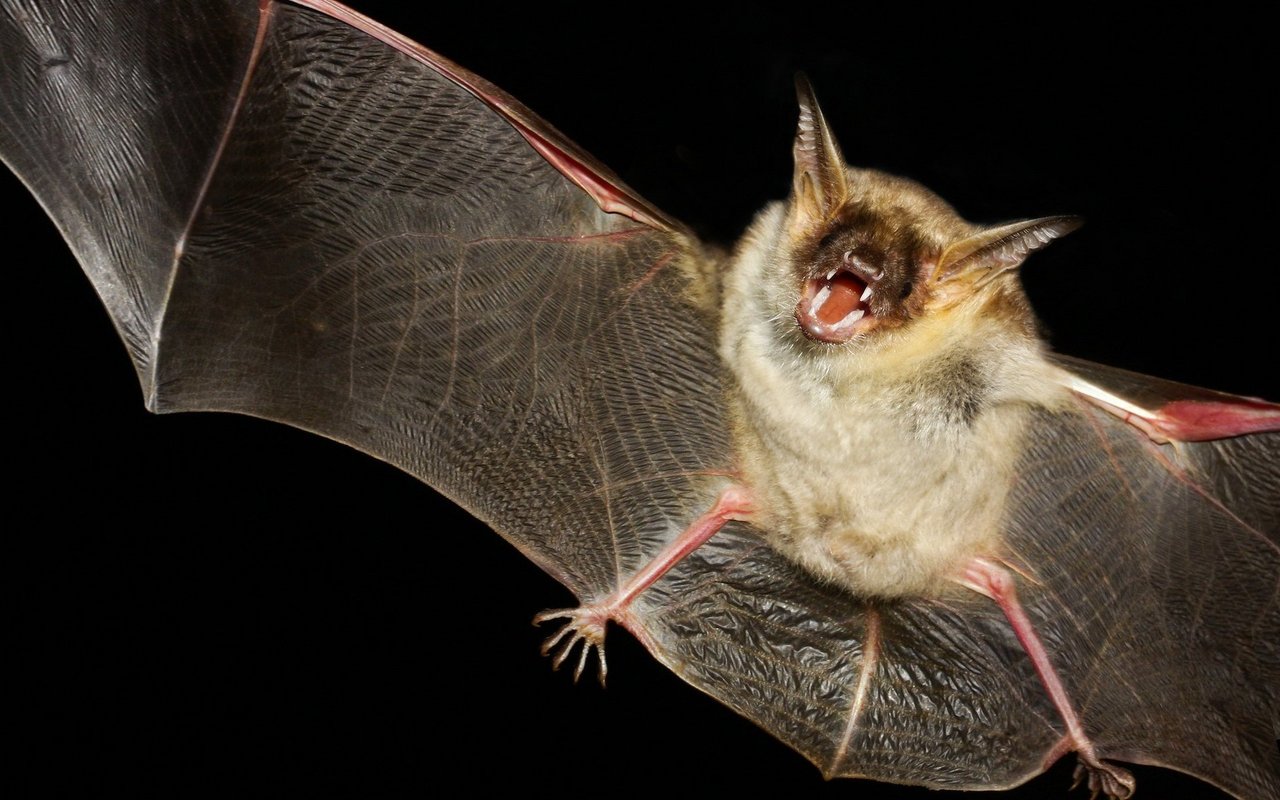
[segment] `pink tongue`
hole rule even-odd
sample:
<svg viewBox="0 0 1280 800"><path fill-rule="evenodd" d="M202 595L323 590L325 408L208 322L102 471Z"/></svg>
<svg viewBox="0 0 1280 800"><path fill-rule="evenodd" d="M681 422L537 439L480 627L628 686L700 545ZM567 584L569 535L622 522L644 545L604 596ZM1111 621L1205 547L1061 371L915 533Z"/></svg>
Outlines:
<svg viewBox="0 0 1280 800"><path fill-rule="evenodd" d="M843 272L836 275L829 283L830 294L825 302L818 311L817 316L822 323L830 325L837 323L859 306L861 293L865 290L865 285L847 272Z"/></svg>

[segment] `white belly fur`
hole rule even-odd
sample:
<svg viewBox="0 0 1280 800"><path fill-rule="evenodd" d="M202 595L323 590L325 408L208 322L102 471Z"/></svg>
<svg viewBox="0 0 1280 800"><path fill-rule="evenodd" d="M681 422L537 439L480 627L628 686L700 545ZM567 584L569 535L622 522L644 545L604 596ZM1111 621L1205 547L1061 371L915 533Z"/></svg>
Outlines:
<svg viewBox="0 0 1280 800"><path fill-rule="evenodd" d="M779 331L792 322L768 291L777 265L770 264L770 227L780 225L780 212L767 210L747 237L726 282L721 352L736 381L731 392L737 450L744 482L754 493L758 512L755 520L774 548L814 574L865 596L892 597L935 593L974 555L999 555L1001 520L1033 405L1056 405L1065 394L1053 381L1039 342L974 313L916 325L908 338L895 342L890 359L859 354L856 361L844 360L840 348L819 359ZM957 415L954 379L962 374L980 388L981 405L972 415Z"/></svg>

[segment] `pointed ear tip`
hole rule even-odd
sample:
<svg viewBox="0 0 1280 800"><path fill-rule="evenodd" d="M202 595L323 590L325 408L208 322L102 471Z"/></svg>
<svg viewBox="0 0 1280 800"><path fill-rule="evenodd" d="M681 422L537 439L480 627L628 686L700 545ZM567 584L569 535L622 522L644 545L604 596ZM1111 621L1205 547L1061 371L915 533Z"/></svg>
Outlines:
<svg viewBox="0 0 1280 800"><path fill-rule="evenodd" d="M1058 238L1074 232L1084 224L1085 219L1079 215L1063 214L1025 220L1025 222L1012 224L1049 232L1053 238Z"/></svg>
<svg viewBox="0 0 1280 800"><path fill-rule="evenodd" d="M808 108L815 111L819 110L819 103L815 89L807 74L802 71L797 71L794 76L795 89L798 103L803 108Z"/></svg>
<svg viewBox="0 0 1280 800"><path fill-rule="evenodd" d="M1056 224L1061 231L1060 235L1064 235L1074 232L1083 226L1086 221L1084 217L1077 215L1061 215L1057 220Z"/></svg>
<svg viewBox="0 0 1280 800"><path fill-rule="evenodd" d="M817 105L816 97L812 85L807 76L803 71L797 71L794 76L794 83L796 94L798 104L802 107L812 107Z"/></svg>

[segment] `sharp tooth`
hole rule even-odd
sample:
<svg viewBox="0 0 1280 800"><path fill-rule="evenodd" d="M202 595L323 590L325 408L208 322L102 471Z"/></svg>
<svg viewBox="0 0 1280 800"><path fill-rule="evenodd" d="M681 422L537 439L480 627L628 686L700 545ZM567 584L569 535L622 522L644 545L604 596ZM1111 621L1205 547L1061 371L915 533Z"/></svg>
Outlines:
<svg viewBox="0 0 1280 800"><path fill-rule="evenodd" d="M840 321L839 325L843 326L850 325L860 320L865 314L864 310L859 309L852 312Z"/></svg>
<svg viewBox="0 0 1280 800"><path fill-rule="evenodd" d="M823 286L815 296L810 305L810 313L816 316L830 295L831 291L829 286Z"/></svg>
<svg viewBox="0 0 1280 800"><path fill-rule="evenodd" d="M837 269L833 268L826 274L825 279L826 281L830 282L837 272Z"/></svg>
<svg viewBox="0 0 1280 800"><path fill-rule="evenodd" d="M860 298L860 302L864 303L871 297L872 293L872 289L869 284L864 290Z"/></svg>

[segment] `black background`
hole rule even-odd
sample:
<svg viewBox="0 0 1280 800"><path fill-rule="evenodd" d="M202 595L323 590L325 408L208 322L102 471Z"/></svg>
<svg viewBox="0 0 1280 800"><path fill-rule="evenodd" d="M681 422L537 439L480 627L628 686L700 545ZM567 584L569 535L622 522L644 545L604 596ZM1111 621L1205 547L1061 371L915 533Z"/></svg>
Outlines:
<svg viewBox="0 0 1280 800"><path fill-rule="evenodd" d="M38 788L117 787L142 792L268 791L372 795L426 793L455 778L474 788L607 797L621 789L681 796L762 790L864 797L943 797L923 790L823 780L802 758L672 676L620 630L610 636L611 685L572 685L536 654L543 634L527 624L536 610L572 604L572 598L491 532L399 471L320 438L252 419L213 415L147 416L128 360L91 289L55 232L12 175L3 174L0 191L19 207L6 215L10 282L4 319L12 399L7 440L8 549L17 625L10 658L24 677L15 683L25 759ZM782 196L789 186L794 70L807 70L850 162L910 175L938 191L971 220L991 222L1058 213L1084 214L1087 226L1030 260L1023 275L1057 350L1218 389L1275 396L1273 83L1262 76L1274 64L1261 20L1152 17L1136 24L1103 16L1062 19L823 9L805 3L772 12L622 9L468 8L429 16L401 4L360 3L358 7L500 84L617 170L639 192L710 239L729 242L765 201ZM1170 772L1139 772L1144 797L1216 796L1210 788ZM1071 758L1011 797L1065 796Z"/></svg>

